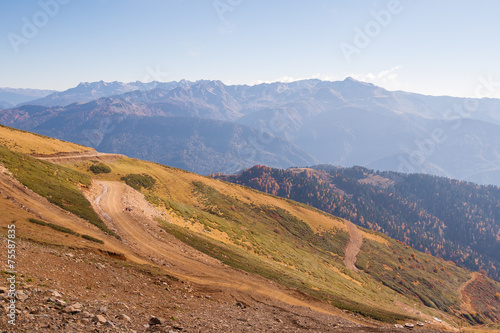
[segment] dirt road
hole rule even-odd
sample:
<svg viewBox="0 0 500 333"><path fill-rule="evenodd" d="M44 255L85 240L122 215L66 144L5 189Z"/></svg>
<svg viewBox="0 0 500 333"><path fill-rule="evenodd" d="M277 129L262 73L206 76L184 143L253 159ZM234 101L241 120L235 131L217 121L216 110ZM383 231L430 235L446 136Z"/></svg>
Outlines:
<svg viewBox="0 0 500 333"><path fill-rule="evenodd" d="M101 181L93 184L101 189L94 192L95 197L92 203L96 206L96 210L107 215L102 216L110 223L110 227L116 230L126 244L130 245L137 256L145 257L166 269L171 274L180 278L202 285L215 287L228 288L235 291L253 295L257 299L264 301L269 297L291 305L307 307L319 312L344 317L343 312L287 288L280 287L264 279L232 268L223 264L219 261L200 252L188 246L169 234L163 231L147 212L151 212L150 204L141 195L124 184L119 182ZM123 211L123 208L129 206L130 202L134 202L133 212ZM300 299L294 295L300 295Z"/></svg>
<svg viewBox="0 0 500 333"><path fill-rule="evenodd" d="M45 198L39 195L26 187L10 175L7 169L0 165L0 195L7 198L16 206L33 215L33 217L68 228L80 234L85 234L104 241L104 245L95 246L95 243L82 241L88 247L92 247L111 252L125 255L131 260L141 263L147 263L133 254L119 241L113 237L104 235L99 229L87 221L76 216L51 203Z"/></svg>
<svg viewBox="0 0 500 333"><path fill-rule="evenodd" d="M344 263L347 268L354 271L358 271L355 265L356 258L361 248L363 238L361 233L357 227L351 221L344 220L348 228L350 238L345 250L345 254Z"/></svg>
<svg viewBox="0 0 500 333"><path fill-rule="evenodd" d="M98 160L104 162L110 162L118 159L124 157L124 155L117 154L103 153L97 152L93 150L91 151L79 152L75 152L64 154L43 155L37 156L38 155L33 155L35 158L49 162L59 164L85 161L90 160Z"/></svg>

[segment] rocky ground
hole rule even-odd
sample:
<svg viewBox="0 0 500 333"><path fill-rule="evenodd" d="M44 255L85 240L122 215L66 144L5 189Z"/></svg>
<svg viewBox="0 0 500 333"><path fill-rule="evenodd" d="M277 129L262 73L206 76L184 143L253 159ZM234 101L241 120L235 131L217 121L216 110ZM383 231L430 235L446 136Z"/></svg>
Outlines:
<svg viewBox="0 0 500 333"><path fill-rule="evenodd" d="M17 246L18 264L15 326L9 324L7 315L10 299L8 295L7 272L2 270L0 297L4 315L0 316L0 329L10 332L400 332L405 330L389 327L370 327L356 322L355 317L351 320L336 316L319 313L303 307L288 305L270 298L264 301L254 299L245 293L195 285L169 276L153 267L137 265L105 254L79 249L72 249L36 244L23 240L18 240ZM0 248L6 248L7 240L3 237L0 242ZM420 332L438 332L430 330L420 330Z"/></svg>

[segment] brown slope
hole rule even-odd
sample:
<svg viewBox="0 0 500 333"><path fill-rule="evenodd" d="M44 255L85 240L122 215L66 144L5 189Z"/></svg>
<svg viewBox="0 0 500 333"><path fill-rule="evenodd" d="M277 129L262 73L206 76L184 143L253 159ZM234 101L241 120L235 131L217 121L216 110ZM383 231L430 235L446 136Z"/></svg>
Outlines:
<svg viewBox="0 0 500 333"><path fill-rule="evenodd" d="M276 324L260 323L262 329L276 327L270 331L280 332L280 322L290 322L291 327L282 330L308 331L310 327L325 332L330 325L344 328L339 332L375 332L385 329L363 326L357 323L355 318L343 319L346 315L337 309L298 292L277 286L268 281L225 266L218 261L191 248L169 235L155 236L159 228L151 218L151 214L141 194L121 183L103 182L104 186L96 191L94 201L109 218L106 222L124 236L123 243L104 234L94 226L50 203L9 176L7 170L1 169L0 184L1 204L17 217L31 216L69 228L76 232L104 240L105 244L97 244L72 236L66 238L64 234L48 230L50 235L39 235L27 229L32 225L18 219L18 240L20 256L18 265L23 276L29 276L36 281L48 281L72 303L79 302L87 309L98 313L95 299L106 293L111 299L98 301L108 308L108 312L118 314L119 304L133 290L140 290L141 297L134 296L126 302L136 305L128 312L131 317L141 318L142 303L153 305L151 312L169 311L154 300L154 294L162 289L142 282L151 278L115 262L111 272L102 272L101 260L109 260L84 251L89 248L101 253L123 254L127 259L140 264L155 265L168 272L168 276L176 276L184 281L191 281L196 287L198 297L202 294L222 293L225 300L232 299L240 300L244 307L249 306L254 310L250 316L259 321L272 313ZM72 325L73 320L69 320L70 329L60 329L68 324L68 316L64 317L61 312L50 313L51 321L42 310L31 314L27 312L18 315L18 328L38 328L46 331L85 332L85 328ZM48 297L53 293L43 283L36 288L29 284L19 288L30 296L26 301L18 301L18 306L32 309L45 309ZM218 305L207 310L216 318L203 318L203 322L214 327L220 322L229 323L227 327L234 325L236 313L225 316L221 312L231 313L235 310L225 305ZM126 276L141 274L145 279L131 285L121 286L111 281L127 281ZM126 214L121 211L124 203L138 208ZM4 216L0 220L3 227L12 222ZM203 314L193 308L204 308L206 313L206 307L193 305L192 313ZM175 297L169 301L163 298L162 303L179 302ZM76 258L68 257L67 251L76 252ZM0 327L6 327L4 315L0 321ZM186 326L197 326L201 323L186 322ZM53 244L58 246L45 248L42 244ZM89 268L87 261L97 263ZM170 287L178 292L184 288ZM147 320L142 313L142 320L145 324ZM45 317L37 318L40 311ZM107 318L116 322L108 313ZM150 299L144 300L145 294ZM86 286L94 286L90 290Z"/></svg>
<svg viewBox="0 0 500 333"><path fill-rule="evenodd" d="M358 270L355 265L357 255L360 251L363 241L363 237L359 229L352 222L345 220L345 222L348 228L350 238L345 250L345 254L344 263L348 269L352 270L357 272Z"/></svg>
<svg viewBox="0 0 500 333"><path fill-rule="evenodd" d="M169 273L184 279L206 286L226 288L239 292L250 293L254 298L264 301L268 296L291 305L308 307L319 312L335 315L343 315L340 311L313 299L303 296L299 298L293 290L282 288L263 279L232 268L223 264L217 260L191 248L172 236L161 232L160 228L149 216L145 216L145 207L150 206L141 195L124 184L117 182L101 181L94 184L100 187L101 191L94 192L93 205L96 205L96 210L106 214L111 225L123 239L125 243L130 245L139 256L147 257L154 262L167 268ZM132 212L123 212L123 207L129 207L131 202L135 204Z"/></svg>
<svg viewBox="0 0 500 333"><path fill-rule="evenodd" d="M104 245L94 243L81 239L77 241L81 244L74 244L84 247L88 247L123 255L132 260L140 262L141 260L128 251L122 245L118 240L105 234L87 221L76 216L49 202L46 198L42 197L18 182L15 178L11 177L6 169L0 164L0 195L9 202L9 206L26 212L20 216L19 212L12 217L21 216L25 216L39 219L68 228L80 234L85 234L104 241ZM2 218L2 224L10 223L12 221L5 220L5 214ZM54 243L59 242L55 238Z"/></svg>

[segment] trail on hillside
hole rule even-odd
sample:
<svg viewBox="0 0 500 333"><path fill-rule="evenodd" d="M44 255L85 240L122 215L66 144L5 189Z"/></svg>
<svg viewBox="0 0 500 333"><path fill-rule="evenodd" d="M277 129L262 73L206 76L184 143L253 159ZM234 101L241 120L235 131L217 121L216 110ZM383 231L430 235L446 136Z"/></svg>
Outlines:
<svg viewBox="0 0 500 333"><path fill-rule="evenodd" d="M163 230L153 218L155 214L160 214L144 199L143 195L123 183L108 181L95 181L93 185L94 204L97 211L104 213L108 216L110 225L121 237L124 243L129 245L138 256L144 257L161 266L171 274L185 280L207 286L227 288L250 295L263 301L270 297L291 305L308 307L316 311L339 316L343 316L341 312L331 307L326 308L322 303L308 298L303 295L299 298L293 295L301 295L301 293L274 284L264 279L230 267L213 258L190 247ZM131 207L132 211L123 210L127 207ZM98 191L94 187L99 187Z"/></svg>
<svg viewBox="0 0 500 333"><path fill-rule="evenodd" d="M44 221L56 224L70 229L77 233L91 236L98 239L104 240L105 244L98 247L103 250L125 255L133 260L140 261L140 259L132 255L118 240L111 236L107 236L95 226L71 213L51 203L45 198L39 195L16 180L5 167L0 164L0 195L6 198L23 210Z"/></svg>
<svg viewBox="0 0 500 333"><path fill-rule="evenodd" d="M58 164L76 162L86 161L91 160L97 160L105 162L107 161L110 162L120 158L125 157L124 155L107 153L102 153L94 151L88 152L73 152L65 154L58 154L38 156L32 156L40 160Z"/></svg>
<svg viewBox="0 0 500 333"><path fill-rule="evenodd" d="M470 279L463 283L458 289L462 303L461 305L463 309L469 312L474 312L474 310L472 306L471 301L467 294L466 295L465 289L479 277L480 273L476 272L472 272L471 275L472 275Z"/></svg>
<svg viewBox="0 0 500 333"><path fill-rule="evenodd" d="M356 266L355 267L356 258L361 249L363 237L356 225L349 221L344 220L348 228L350 238L345 250L344 265L349 269L357 272L358 270Z"/></svg>

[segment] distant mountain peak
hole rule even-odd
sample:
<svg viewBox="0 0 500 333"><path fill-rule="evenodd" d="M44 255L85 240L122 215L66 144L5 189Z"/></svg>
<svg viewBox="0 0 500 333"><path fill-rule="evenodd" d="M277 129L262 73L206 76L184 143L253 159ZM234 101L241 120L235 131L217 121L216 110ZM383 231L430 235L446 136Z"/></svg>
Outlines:
<svg viewBox="0 0 500 333"><path fill-rule="evenodd" d="M373 87L377 87L373 84L368 82L358 80L353 78L354 77L348 76L343 81L344 83L360 85Z"/></svg>

